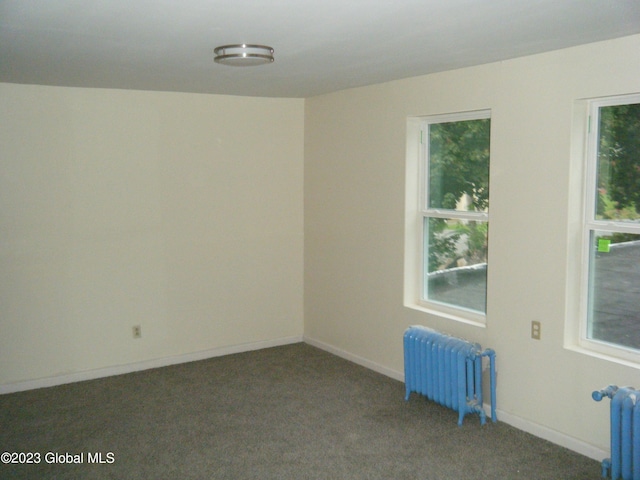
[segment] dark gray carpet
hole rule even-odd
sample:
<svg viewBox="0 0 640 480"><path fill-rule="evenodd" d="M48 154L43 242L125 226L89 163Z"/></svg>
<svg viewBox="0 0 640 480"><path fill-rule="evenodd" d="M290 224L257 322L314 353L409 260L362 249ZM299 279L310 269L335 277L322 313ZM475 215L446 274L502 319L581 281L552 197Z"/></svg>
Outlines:
<svg viewBox="0 0 640 480"><path fill-rule="evenodd" d="M41 463L28 465L0 465L0 478L61 479L453 479L599 480L600 463L500 423L480 426L477 416L466 416L463 427L457 427L457 414L413 394L409 402L404 401L404 384L302 343L90 381L0 396L0 443L2 451L40 453ZM82 464L46 464L48 452L82 454ZM102 461L110 461L109 452L113 452L113 463L88 463L88 454L102 453Z"/></svg>

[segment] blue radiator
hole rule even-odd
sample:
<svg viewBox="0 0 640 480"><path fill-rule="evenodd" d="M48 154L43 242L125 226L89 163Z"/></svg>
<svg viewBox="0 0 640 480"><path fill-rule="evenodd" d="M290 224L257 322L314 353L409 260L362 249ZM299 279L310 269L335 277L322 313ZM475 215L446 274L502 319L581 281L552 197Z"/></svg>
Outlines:
<svg viewBox="0 0 640 480"><path fill-rule="evenodd" d="M493 422L497 422L496 409L496 386L495 353L491 348L483 351L479 345L420 326L412 326L404 332L404 356L406 395L404 400L409 400L410 394L414 391L433 401L459 412L458 425L462 425L464 417L467 413L478 413L483 426L486 422L486 416L483 406L482 379L482 357L489 357L489 362L491 397L491 417Z"/></svg>
<svg viewBox="0 0 640 480"><path fill-rule="evenodd" d="M610 413L611 443L611 458L602 461L602 476L607 477L610 468L612 480L640 480L640 391L630 387L619 388L613 384L603 389L592 393L592 398L597 401L602 400L605 396L611 398Z"/></svg>

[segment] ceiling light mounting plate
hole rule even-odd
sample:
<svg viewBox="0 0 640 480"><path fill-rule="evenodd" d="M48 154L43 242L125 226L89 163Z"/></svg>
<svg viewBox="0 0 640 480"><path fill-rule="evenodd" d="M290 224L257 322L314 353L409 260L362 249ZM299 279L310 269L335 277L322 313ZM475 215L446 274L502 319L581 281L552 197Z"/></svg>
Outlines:
<svg viewBox="0 0 640 480"><path fill-rule="evenodd" d="M223 65L236 66L254 66L266 64L274 62L274 56L273 58L274 49L268 46L253 44L233 44L220 46L214 49L215 56L214 61Z"/></svg>

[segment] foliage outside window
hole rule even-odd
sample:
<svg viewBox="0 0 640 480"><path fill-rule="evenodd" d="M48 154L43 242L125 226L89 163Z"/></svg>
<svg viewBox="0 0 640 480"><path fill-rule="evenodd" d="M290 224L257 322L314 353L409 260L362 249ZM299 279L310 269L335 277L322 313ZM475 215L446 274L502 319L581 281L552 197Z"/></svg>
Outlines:
<svg viewBox="0 0 640 480"><path fill-rule="evenodd" d="M428 304L484 315L486 311L487 256L488 246L490 115L488 110L455 115L430 117L424 120L422 131L422 140L424 157L422 200L421 204L423 259L422 290L422 301Z"/></svg>
<svg viewBox="0 0 640 480"><path fill-rule="evenodd" d="M587 183L587 207L585 211L585 251L588 255L588 273L585 280L585 292L583 299L585 308L583 338L590 342L595 342L620 349L640 351L640 312L638 301L640 297L640 95L595 101L591 103L590 126L590 141Z"/></svg>

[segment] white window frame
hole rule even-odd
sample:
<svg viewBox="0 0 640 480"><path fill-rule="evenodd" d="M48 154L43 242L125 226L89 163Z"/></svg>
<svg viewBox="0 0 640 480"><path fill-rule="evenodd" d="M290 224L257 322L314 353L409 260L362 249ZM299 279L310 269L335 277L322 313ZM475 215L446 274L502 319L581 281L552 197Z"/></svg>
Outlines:
<svg viewBox="0 0 640 480"><path fill-rule="evenodd" d="M491 119L491 109L446 114L442 114L408 118L407 128L407 166L405 256L405 306L441 317L481 327L486 327L486 314L465 308L427 300L423 298L426 264L424 242L424 223L426 218L446 218L479 221L489 223L489 212L471 212L431 208L427 208L428 188L428 166L429 156L428 127L432 124L472 120Z"/></svg>
<svg viewBox="0 0 640 480"><path fill-rule="evenodd" d="M599 111L600 107L640 103L640 94L627 95L594 99L587 101L588 117L587 121L586 166L583 186L583 222L581 246L581 265L578 346L590 353L598 354L615 361L621 361L636 367L640 367L640 350L634 349L620 345L589 338L590 281L591 269L591 233L598 231L640 234L640 224L625 222L618 222L610 219L600 220L595 218L598 158L599 136Z"/></svg>

